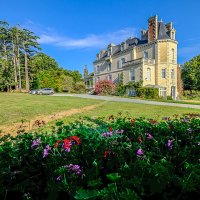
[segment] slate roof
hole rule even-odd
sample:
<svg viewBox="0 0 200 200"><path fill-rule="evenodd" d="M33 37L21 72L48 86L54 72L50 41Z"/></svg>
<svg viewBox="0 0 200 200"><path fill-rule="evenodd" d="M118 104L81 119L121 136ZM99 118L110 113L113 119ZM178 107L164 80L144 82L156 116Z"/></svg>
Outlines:
<svg viewBox="0 0 200 200"><path fill-rule="evenodd" d="M168 31L165 26L163 22L158 22L158 39L170 39L169 35L167 33Z"/></svg>

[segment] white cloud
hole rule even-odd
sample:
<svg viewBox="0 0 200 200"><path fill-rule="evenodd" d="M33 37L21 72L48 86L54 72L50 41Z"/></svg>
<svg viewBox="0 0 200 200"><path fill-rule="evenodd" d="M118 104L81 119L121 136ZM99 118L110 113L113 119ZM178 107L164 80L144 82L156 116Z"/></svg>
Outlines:
<svg viewBox="0 0 200 200"><path fill-rule="evenodd" d="M66 48L105 48L110 42L117 44L128 38L133 36L136 35L136 29L128 27L111 33L99 34L100 35L95 34L91 34L86 36L82 38L74 38L66 36L60 36L50 31L46 31L46 33L42 33L40 36L39 43L44 44L46 44L58 46Z"/></svg>

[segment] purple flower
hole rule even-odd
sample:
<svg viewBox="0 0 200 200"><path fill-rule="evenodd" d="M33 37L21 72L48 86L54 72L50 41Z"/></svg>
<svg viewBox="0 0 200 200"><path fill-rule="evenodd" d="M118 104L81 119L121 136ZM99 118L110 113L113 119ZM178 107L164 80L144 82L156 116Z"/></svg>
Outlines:
<svg viewBox="0 0 200 200"><path fill-rule="evenodd" d="M49 152L51 149L52 148L48 145L47 144L44 150L43 157L44 159L47 155L48 157Z"/></svg>
<svg viewBox="0 0 200 200"><path fill-rule="evenodd" d="M114 134L111 132L105 132L107 133L102 133L101 136L104 137L110 137Z"/></svg>
<svg viewBox="0 0 200 200"><path fill-rule="evenodd" d="M38 147L41 143L41 138L37 138L37 139L32 141L31 149L32 148L33 150L34 147Z"/></svg>
<svg viewBox="0 0 200 200"><path fill-rule="evenodd" d="M162 120L166 120L165 121L169 120L169 117L163 117Z"/></svg>
<svg viewBox="0 0 200 200"><path fill-rule="evenodd" d="M123 134L124 132L124 130L122 129L120 130L116 130L116 133L119 134Z"/></svg>
<svg viewBox="0 0 200 200"><path fill-rule="evenodd" d="M61 175L57 177L56 180L56 181L60 181L61 179Z"/></svg>
<svg viewBox="0 0 200 200"><path fill-rule="evenodd" d="M78 175L81 173L81 170L79 165L76 165L71 164L64 166L67 168L69 172L74 173Z"/></svg>
<svg viewBox="0 0 200 200"><path fill-rule="evenodd" d="M138 149L137 154L138 155L142 155L143 153L142 149L140 149L142 148Z"/></svg>
<svg viewBox="0 0 200 200"><path fill-rule="evenodd" d="M168 140L167 145L168 149L171 150L173 146L173 140Z"/></svg>
<svg viewBox="0 0 200 200"><path fill-rule="evenodd" d="M153 136L151 134L147 133L147 138L149 139L153 139Z"/></svg>

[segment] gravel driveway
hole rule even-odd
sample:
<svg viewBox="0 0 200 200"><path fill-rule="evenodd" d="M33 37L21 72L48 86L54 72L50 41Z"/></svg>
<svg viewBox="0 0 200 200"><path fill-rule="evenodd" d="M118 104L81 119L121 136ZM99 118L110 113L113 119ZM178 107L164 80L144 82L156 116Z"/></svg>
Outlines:
<svg viewBox="0 0 200 200"><path fill-rule="evenodd" d="M101 100L108 101L121 102L125 102L141 104L148 104L152 105L167 106L178 107L191 108L200 109L200 105L185 104L175 103L160 102L156 101L150 101L137 99L123 98L119 97L101 96L94 95L82 94L55 94L51 96L69 96L74 97L85 98Z"/></svg>

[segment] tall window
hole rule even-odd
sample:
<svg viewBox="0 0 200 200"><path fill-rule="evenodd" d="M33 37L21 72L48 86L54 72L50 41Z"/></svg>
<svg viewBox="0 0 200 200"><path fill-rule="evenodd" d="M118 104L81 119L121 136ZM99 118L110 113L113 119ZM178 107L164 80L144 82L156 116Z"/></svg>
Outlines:
<svg viewBox="0 0 200 200"><path fill-rule="evenodd" d="M146 50L144 53L144 58L148 58L148 52Z"/></svg>
<svg viewBox="0 0 200 200"><path fill-rule="evenodd" d="M100 73L100 66L97 66L96 69L96 73Z"/></svg>
<svg viewBox="0 0 200 200"><path fill-rule="evenodd" d="M111 63L109 63L108 66L107 70L108 68L108 71L111 71Z"/></svg>
<svg viewBox="0 0 200 200"><path fill-rule="evenodd" d="M148 82L151 78L151 69L149 68L147 68L146 80L148 80Z"/></svg>
<svg viewBox="0 0 200 200"><path fill-rule="evenodd" d="M175 58L175 50L172 48L171 52L172 50L172 62L174 62Z"/></svg>
<svg viewBox="0 0 200 200"><path fill-rule="evenodd" d="M117 67L119 70L120 66L120 60L118 60L117 63Z"/></svg>
<svg viewBox="0 0 200 200"><path fill-rule="evenodd" d="M175 40L175 34L176 33L172 32L172 39Z"/></svg>
<svg viewBox="0 0 200 200"><path fill-rule="evenodd" d="M130 81L135 81L135 72L132 68L130 71Z"/></svg>
<svg viewBox="0 0 200 200"><path fill-rule="evenodd" d="M175 74L174 69L171 69L171 79L174 79L175 78Z"/></svg>
<svg viewBox="0 0 200 200"><path fill-rule="evenodd" d="M161 77L164 78L166 78L166 69L162 69L161 73Z"/></svg>

